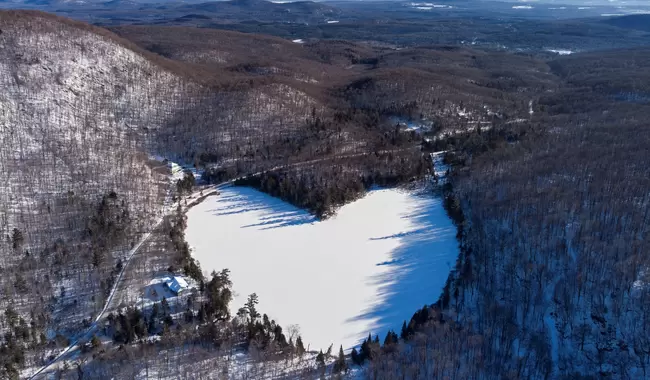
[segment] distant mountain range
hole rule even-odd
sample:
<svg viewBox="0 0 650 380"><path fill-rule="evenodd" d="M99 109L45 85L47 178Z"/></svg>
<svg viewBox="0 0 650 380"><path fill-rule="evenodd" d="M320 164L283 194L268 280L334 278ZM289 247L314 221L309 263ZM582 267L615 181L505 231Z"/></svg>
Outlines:
<svg viewBox="0 0 650 380"><path fill-rule="evenodd" d="M635 15L630 15L619 17L613 17L602 21L605 23L622 28L640 30L650 32L650 14L639 14Z"/></svg>

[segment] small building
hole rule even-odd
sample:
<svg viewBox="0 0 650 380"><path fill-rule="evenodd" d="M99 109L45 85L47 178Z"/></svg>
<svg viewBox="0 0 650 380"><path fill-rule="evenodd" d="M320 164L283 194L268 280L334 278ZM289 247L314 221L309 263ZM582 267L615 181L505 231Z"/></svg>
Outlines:
<svg viewBox="0 0 650 380"><path fill-rule="evenodd" d="M170 170L172 174L172 176L183 176L183 167L176 163L175 162L167 161L166 165Z"/></svg>
<svg viewBox="0 0 650 380"><path fill-rule="evenodd" d="M184 290L188 288L188 284L185 279L182 278L182 277L174 276L169 279L165 281L165 285L173 292L176 294L180 293Z"/></svg>

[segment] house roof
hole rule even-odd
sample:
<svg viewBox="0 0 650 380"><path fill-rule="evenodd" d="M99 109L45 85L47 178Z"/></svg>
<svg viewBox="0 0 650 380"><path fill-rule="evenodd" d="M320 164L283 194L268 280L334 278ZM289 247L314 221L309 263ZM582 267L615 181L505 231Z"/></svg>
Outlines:
<svg viewBox="0 0 650 380"><path fill-rule="evenodd" d="M177 293L183 289L187 288L188 284L186 280L181 277L175 276L165 281L165 283L170 289L171 290Z"/></svg>

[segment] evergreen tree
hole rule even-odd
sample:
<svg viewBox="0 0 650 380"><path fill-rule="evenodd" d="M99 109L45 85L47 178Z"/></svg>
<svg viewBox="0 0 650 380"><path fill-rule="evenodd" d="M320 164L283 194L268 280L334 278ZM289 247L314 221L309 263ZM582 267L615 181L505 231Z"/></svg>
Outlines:
<svg viewBox="0 0 650 380"><path fill-rule="evenodd" d="M192 190L196 183L195 178L191 171L185 169L183 178L177 181L177 190L180 195L186 194L191 194Z"/></svg>
<svg viewBox="0 0 650 380"><path fill-rule="evenodd" d="M332 354L333 346L333 344L331 344L328 348L325 355L326 355L327 358L330 358Z"/></svg>
<svg viewBox="0 0 650 380"><path fill-rule="evenodd" d="M353 348L351 352L351 359L354 364L359 365L359 366L363 364L363 361L360 355L357 351L356 348Z"/></svg>
<svg viewBox="0 0 650 380"><path fill-rule="evenodd" d="M265 312L262 317L263 324L265 331L269 332L270 331L272 330L271 323L269 319L267 314Z"/></svg>
<svg viewBox="0 0 650 380"><path fill-rule="evenodd" d="M405 321L403 321L403 324L401 329L400 338L404 341L408 340L409 336L408 329L407 331L407 326Z"/></svg>
<svg viewBox="0 0 650 380"><path fill-rule="evenodd" d="M368 339L364 340L364 341L361 346L359 358L361 363L362 363L367 359L371 360L372 358L371 349L370 345L372 342L370 335L369 335Z"/></svg>
<svg viewBox="0 0 650 380"><path fill-rule="evenodd" d="M167 297L163 297L161 301L162 315L165 316L169 313L170 309L168 302L166 298Z"/></svg>
<svg viewBox="0 0 650 380"><path fill-rule="evenodd" d="M250 320L251 323L257 320L260 316L259 312L257 311L256 306L259 302L256 293L252 293L248 298L247 303L246 301L245 308L247 309Z"/></svg>
<svg viewBox="0 0 650 380"><path fill-rule="evenodd" d="M156 333L157 329L157 323L155 318L154 317L150 317L148 321L147 327L147 331L149 335L152 335Z"/></svg>
<svg viewBox="0 0 650 380"><path fill-rule="evenodd" d="M398 341L397 334L395 333L391 330L392 331L388 331L384 341L384 346L389 346L398 343Z"/></svg>
<svg viewBox="0 0 650 380"><path fill-rule="evenodd" d="M345 372L347 369L347 365L344 352L342 346L341 344L338 357L336 362L334 363L333 370L336 373Z"/></svg>
<svg viewBox="0 0 650 380"><path fill-rule="evenodd" d="M320 351L316 358L316 362L319 368L321 368L325 366L325 356L322 351L321 349Z"/></svg>
<svg viewBox="0 0 650 380"><path fill-rule="evenodd" d="M277 342L280 347L285 347L287 346L287 342L286 337L283 332L282 327L279 325L275 325L273 332L275 342Z"/></svg>
<svg viewBox="0 0 650 380"><path fill-rule="evenodd" d="M152 335L156 333L157 329L157 320L158 316L159 308L157 303L154 303L152 307L150 318L149 318L147 326L147 331L149 335Z"/></svg>
<svg viewBox="0 0 650 380"><path fill-rule="evenodd" d="M303 343L301 336L298 336L296 342L296 352L298 356L300 356L304 355L305 351L306 351L304 346Z"/></svg>
<svg viewBox="0 0 650 380"><path fill-rule="evenodd" d="M197 317L199 321L199 323L204 323L206 319L205 310L205 308L203 304L202 303L199 309Z"/></svg>

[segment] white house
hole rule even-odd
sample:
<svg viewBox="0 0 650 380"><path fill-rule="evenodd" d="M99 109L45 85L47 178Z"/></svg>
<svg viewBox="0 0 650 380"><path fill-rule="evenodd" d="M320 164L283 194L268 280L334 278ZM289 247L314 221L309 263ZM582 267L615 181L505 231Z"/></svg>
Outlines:
<svg viewBox="0 0 650 380"><path fill-rule="evenodd" d="M177 276L175 276L168 279L165 281L165 285L173 292L176 294L178 294L184 290L188 288L188 284L184 278Z"/></svg>

